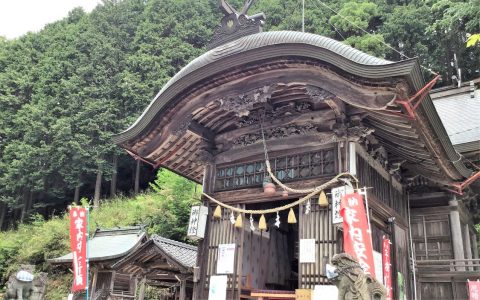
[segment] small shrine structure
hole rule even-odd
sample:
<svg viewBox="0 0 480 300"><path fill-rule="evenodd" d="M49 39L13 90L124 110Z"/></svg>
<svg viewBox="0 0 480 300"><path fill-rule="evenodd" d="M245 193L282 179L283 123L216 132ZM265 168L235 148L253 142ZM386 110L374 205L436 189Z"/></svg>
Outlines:
<svg viewBox="0 0 480 300"><path fill-rule="evenodd" d="M147 242L113 265L114 269L121 273L132 274L141 281L142 285L136 299L143 300L145 296L145 284L151 286L161 288L167 292L164 299L191 299L193 294L193 269L196 265L197 257L197 247L184 243L165 238L154 234Z"/></svg>
<svg viewBox="0 0 480 300"><path fill-rule="evenodd" d="M219 1L224 17L216 30L208 51L185 66L163 87L135 123L113 138L115 142L136 158L155 166L169 169L203 185L204 205L209 208L204 238L199 241L193 299L207 299L214 275L227 274L227 299L252 298L252 295L289 294L296 289L308 289L331 284L327 278L326 265L334 255L343 252L342 227L338 220L338 203L332 201L331 189L349 183L340 181L325 189L329 202L318 203L318 197L277 213L247 214L223 208L217 211L218 203L250 211L275 209L296 201L309 193L295 193L329 182L339 174L348 173L358 179L368 198L368 212L374 251L382 252L382 237L391 239L393 294L396 299L465 299L467 279L479 279L479 263L476 237L469 208L471 195L478 194L480 173L454 148L429 94L440 76L423 71L417 58L395 62L371 56L330 38L308 33L289 31L262 32L264 14L247 15L251 0L239 12L224 1ZM291 191L277 187L268 194L263 192L262 185L269 182L266 157L275 177ZM314 260L309 262L300 261L302 240L313 240ZM232 269L219 267L225 253L233 249Z"/></svg>
<svg viewBox="0 0 480 300"><path fill-rule="evenodd" d="M135 295L139 286L139 279L131 273L125 273L119 272L111 267L117 262L139 247L147 241L147 236L143 227L135 227L108 229L97 229L88 242L88 251L90 271L93 275L89 283L89 287L92 299L123 299L121 300L135 299ZM71 268L72 262L72 252L63 256L57 258L49 259L48 262L57 265L64 265Z"/></svg>

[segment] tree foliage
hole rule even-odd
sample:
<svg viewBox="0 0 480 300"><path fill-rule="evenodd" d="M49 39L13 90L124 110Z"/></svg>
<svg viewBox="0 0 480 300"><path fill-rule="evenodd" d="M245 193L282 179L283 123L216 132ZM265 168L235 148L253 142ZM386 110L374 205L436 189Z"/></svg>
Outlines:
<svg viewBox="0 0 480 300"><path fill-rule="evenodd" d="M62 20L49 24L40 32L27 34L15 40L0 39L0 201L9 205L10 218L17 216L16 211L20 208L49 212L40 208L46 203L56 205L59 209L71 202L75 188L81 189L82 196L92 197L97 174L102 175L103 185L113 179L112 174L119 173L120 189L127 192L131 188L133 161L109 141L111 136L127 128L140 114L152 98L171 77L190 61L205 51L205 47L221 17L216 0L106 0L89 14L78 8L74 9ZM455 72L452 61L455 55L464 80L478 77L480 68L480 47L466 47L467 37L480 31L480 1L421 0L312 0L305 3L305 31L334 38L371 54L393 60L418 57L421 64L443 74L443 84L449 84ZM267 17L265 30L302 30L301 0L257 0L248 13L264 12ZM244 0L229 0L239 10ZM118 171L114 162L114 157L118 157Z"/></svg>
<svg viewBox="0 0 480 300"><path fill-rule="evenodd" d="M160 170L154 184L152 184L153 192L138 195L134 198L119 197L112 199L95 211L91 211L89 218L89 232L92 233L97 227L106 228L126 227L137 225L143 225L149 235L158 234L165 237L187 242L186 237L190 206L198 202L195 192L199 187L194 183L167 170ZM58 257L64 255L70 251L69 237L68 233L69 219L68 212L45 221L42 216L36 215L32 217L29 224L22 224L15 230L0 232L0 294L9 275L18 269L20 264L36 264L36 271L45 271L49 273L49 288L46 299L56 299L63 293L62 297L68 293L71 280L71 272L62 272L47 262L47 259Z"/></svg>

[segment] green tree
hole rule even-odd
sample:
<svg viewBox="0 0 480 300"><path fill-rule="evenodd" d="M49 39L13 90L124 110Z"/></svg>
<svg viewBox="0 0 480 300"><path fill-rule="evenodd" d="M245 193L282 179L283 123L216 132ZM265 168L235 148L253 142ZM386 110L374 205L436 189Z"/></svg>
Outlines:
<svg viewBox="0 0 480 300"><path fill-rule="evenodd" d="M379 19L381 14L379 8L374 2L346 2L339 11L337 15L333 15L330 19L331 24L335 27L344 38L346 43L358 49L376 56L384 57L387 51L384 39L381 33L377 33L379 24Z"/></svg>
<svg viewBox="0 0 480 300"><path fill-rule="evenodd" d="M191 206L199 203L199 195L197 192L201 191L201 186L170 171L165 169L159 169L156 180L150 185L155 192L159 194L164 213L154 217L153 223L155 224L152 231L163 236L166 236L176 240L186 240L186 234L188 226L189 215Z"/></svg>

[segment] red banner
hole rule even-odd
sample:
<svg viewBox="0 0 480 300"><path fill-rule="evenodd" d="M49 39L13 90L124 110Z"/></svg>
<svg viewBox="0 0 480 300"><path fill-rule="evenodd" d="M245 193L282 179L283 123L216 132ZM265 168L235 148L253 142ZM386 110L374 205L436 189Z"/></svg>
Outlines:
<svg viewBox="0 0 480 300"><path fill-rule="evenodd" d="M357 259L365 273L375 277L375 273L371 235L368 231L368 225L362 196L356 192L352 194L348 194L342 197L340 214L342 215L343 219L344 251Z"/></svg>
<svg viewBox="0 0 480 300"><path fill-rule="evenodd" d="M480 300L480 281L468 281L468 285L469 297L470 300Z"/></svg>
<svg viewBox="0 0 480 300"><path fill-rule="evenodd" d="M86 254L87 232L87 209L80 207L72 207L70 210L70 243L73 256L72 261L73 261L74 281L72 289L73 292L83 290L85 290L87 286L87 267Z"/></svg>
<svg viewBox="0 0 480 300"><path fill-rule="evenodd" d="M392 300L393 298L392 282L391 271L391 266L390 245L391 243L389 239L385 238L383 238L382 256L383 268L383 278L384 284L387 290L387 300Z"/></svg>

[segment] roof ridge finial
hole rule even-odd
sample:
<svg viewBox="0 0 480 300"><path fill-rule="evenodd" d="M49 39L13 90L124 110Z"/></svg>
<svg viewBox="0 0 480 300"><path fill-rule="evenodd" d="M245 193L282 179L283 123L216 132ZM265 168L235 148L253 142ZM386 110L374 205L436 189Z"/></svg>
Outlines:
<svg viewBox="0 0 480 300"><path fill-rule="evenodd" d="M219 7L225 15L229 15L234 13L238 15L241 14L246 15L246 14L251 6L253 4L254 0L245 0L244 6L240 12L240 13L232 6L227 2L224 0L218 0L219 4Z"/></svg>
<svg viewBox="0 0 480 300"><path fill-rule="evenodd" d="M225 0L218 0L219 8L223 12L224 16L221 21L221 24L216 28L213 36L206 48L211 49L244 36L262 32L261 28L264 23L265 15L261 13L250 16L246 14L255 0L245 0L244 4L240 12L239 12Z"/></svg>

